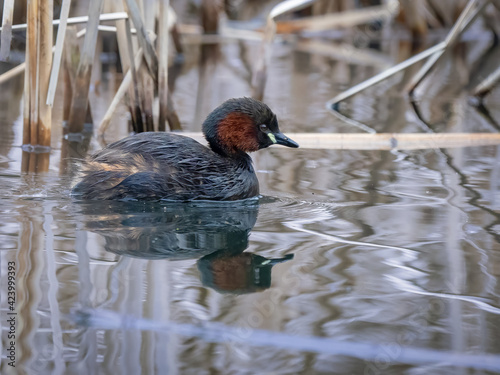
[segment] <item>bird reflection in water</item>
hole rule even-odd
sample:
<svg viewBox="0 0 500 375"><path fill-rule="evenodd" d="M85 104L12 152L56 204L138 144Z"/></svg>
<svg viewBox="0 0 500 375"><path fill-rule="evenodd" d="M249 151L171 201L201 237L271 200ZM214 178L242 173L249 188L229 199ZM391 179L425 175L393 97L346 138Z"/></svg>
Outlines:
<svg viewBox="0 0 500 375"><path fill-rule="evenodd" d="M97 233L105 239L105 250L120 255L153 260L158 259L181 260L199 258L197 263L203 285L223 293L235 293L240 294L261 291L271 286L271 270L274 265L292 259L293 253L280 258L271 259L251 253L243 253L249 243L249 234L256 222L259 207L258 198L235 202L202 202L180 203L146 202L121 202L117 201L99 202L88 201L79 203L79 210L83 215L84 229Z"/></svg>

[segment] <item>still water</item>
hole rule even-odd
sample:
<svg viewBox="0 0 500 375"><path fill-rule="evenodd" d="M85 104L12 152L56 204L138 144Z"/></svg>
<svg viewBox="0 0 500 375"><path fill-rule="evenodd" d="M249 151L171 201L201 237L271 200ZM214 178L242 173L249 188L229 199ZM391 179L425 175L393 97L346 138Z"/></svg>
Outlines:
<svg viewBox="0 0 500 375"><path fill-rule="evenodd" d="M1 374L395 374L488 374L500 372L500 148L495 146L444 150L391 151L294 150L276 147L253 154L262 194L261 199L234 203L176 204L128 202L76 202L68 196L79 161L63 155L60 131L54 124L54 145L48 174L21 173L21 82L13 81L3 89L0 117L2 132L0 143L0 256L2 351ZM324 103L342 89L372 75L377 68L357 66L292 51L284 44L275 49L266 100L279 116L282 131L357 131L324 111ZM210 110L226 98L250 94L248 86L226 64L237 65L235 45L222 47L226 65L214 64L205 78L196 67L185 67L177 79L174 96L181 119L187 130L199 130L199 123ZM404 97L396 93L400 78L355 98L344 111L380 131L422 131L423 126ZM444 131L492 131L490 123L454 91L451 98L439 92L436 99L423 102L423 113ZM104 81L102 91L92 95L93 110L101 116L113 89L112 80ZM15 268L15 303L8 299L9 265ZM109 140L125 136L126 128L116 125ZM490 108L498 108L499 92L490 96ZM89 144L90 151L100 148L94 139ZM125 108L115 121L119 125L125 117ZM16 368L10 367L12 351ZM198 92L191 89L199 81ZM443 83L448 88L456 82Z"/></svg>

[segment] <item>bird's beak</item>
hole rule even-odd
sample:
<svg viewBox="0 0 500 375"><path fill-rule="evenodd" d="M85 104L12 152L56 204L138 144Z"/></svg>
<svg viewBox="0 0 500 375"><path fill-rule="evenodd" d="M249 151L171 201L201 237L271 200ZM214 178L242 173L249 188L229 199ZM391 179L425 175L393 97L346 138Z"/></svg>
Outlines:
<svg viewBox="0 0 500 375"><path fill-rule="evenodd" d="M294 148L298 148L299 146L296 142L292 140L280 132L276 133L268 133L268 135L271 140L274 144L279 144L285 146Z"/></svg>

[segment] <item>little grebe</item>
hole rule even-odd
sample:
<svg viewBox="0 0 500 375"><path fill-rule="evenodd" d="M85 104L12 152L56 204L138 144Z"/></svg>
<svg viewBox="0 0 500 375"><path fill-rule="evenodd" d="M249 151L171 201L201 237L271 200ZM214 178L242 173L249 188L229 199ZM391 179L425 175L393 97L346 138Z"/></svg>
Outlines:
<svg viewBox="0 0 500 375"><path fill-rule="evenodd" d="M259 195L259 184L253 168L251 159L247 153L278 144L295 148L299 145L280 132L276 116L266 104L250 98L229 99L209 114L203 124L203 132L210 148L204 146L193 139L173 133L157 132L148 132L130 136L109 145L89 158L83 167L83 179L73 188L72 195L81 199L104 200L131 200L160 199L180 201L201 200L235 200L253 197Z"/></svg>

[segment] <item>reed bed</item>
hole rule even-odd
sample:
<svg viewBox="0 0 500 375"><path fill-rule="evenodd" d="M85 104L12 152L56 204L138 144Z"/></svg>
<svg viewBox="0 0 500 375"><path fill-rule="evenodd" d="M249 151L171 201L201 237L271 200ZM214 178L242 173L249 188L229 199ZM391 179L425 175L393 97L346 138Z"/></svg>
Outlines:
<svg viewBox="0 0 500 375"><path fill-rule="evenodd" d="M414 100L416 89L429 75L443 55L455 47L467 29L487 13L490 19L499 20L500 0L478 0L460 1L446 5L432 0L370 2L307 0L287 0L278 3L268 11L262 10L258 14L265 19L264 26L256 26L244 21L244 9L230 9L229 2L222 4L214 0L203 0L199 7L199 25L180 24L169 0L127 0L122 3L99 0L84 2L62 0L58 19L53 20L53 1L27 1L27 24L13 24L14 0L5 0L3 7L0 54L1 61L8 59L13 32L26 29L26 61L0 76L0 84L24 72L25 82L24 129L23 143L26 151L49 150L50 144L53 103L58 84L64 85L65 99L63 119L67 122L66 133L81 133L86 122L91 121L89 102L90 79L93 65L99 63L100 52L95 48L105 32L116 34L119 60L124 73L121 83L103 118L98 120L97 132L102 141L120 102L125 101L130 111L131 127L134 132L176 130L182 129L169 86L169 69L173 63L171 45L181 54L185 43L213 44L232 39L260 41L260 51L253 64L244 64L249 75L248 84L253 97L261 100L265 98L268 67L276 37L292 43L297 50L384 67L383 71L369 79L338 94L326 103L326 109L336 116L366 132L374 132L370 128L339 112L339 104L401 72L406 72L418 63L426 62L409 79L403 91ZM409 30L415 55L391 67L389 59L375 52L333 42L328 36L332 30L348 30L366 25L379 24L385 27L400 22ZM333 135L299 135L301 144L314 148L350 148L347 143L352 142L353 147L392 148L391 144L380 145L371 138L352 138ZM445 134L431 135L416 135L414 139L420 147L449 147L453 145L467 145L466 139ZM468 91L480 103L494 89L500 80L500 68L485 74L485 78ZM449 26L449 34L441 41L423 51L421 47L431 29ZM389 140L404 148L416 144L405 135L377 134L378 139ZM70 13L75 7L88 5L87 16L70 17ZM470 134L469 139L480 144L485 141L482 135ZM83 24L84 28L77 33L70 25ZM53 46L53 25L57 25L57 38ZM77 38L83 36L84 40L81 50ZM221 16L224 11L230 20L225 22ZM322 140L313 143L313 136Z"/></svg>

